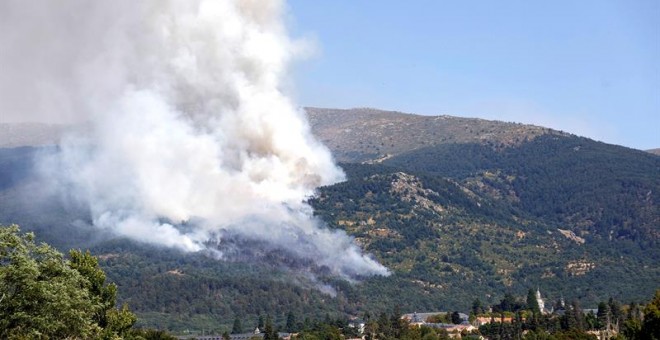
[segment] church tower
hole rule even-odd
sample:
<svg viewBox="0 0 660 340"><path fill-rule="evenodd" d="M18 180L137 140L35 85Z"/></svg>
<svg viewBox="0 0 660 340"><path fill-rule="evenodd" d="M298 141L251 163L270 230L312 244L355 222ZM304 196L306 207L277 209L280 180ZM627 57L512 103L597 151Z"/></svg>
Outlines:
<svg viewBox="0 0 660 340"><path fill-rule="evenodd" d="M541 296L541 294L539 289L537 286L536 298L539 309L541 313L544 313L545 310L544 301Z"/></svg>

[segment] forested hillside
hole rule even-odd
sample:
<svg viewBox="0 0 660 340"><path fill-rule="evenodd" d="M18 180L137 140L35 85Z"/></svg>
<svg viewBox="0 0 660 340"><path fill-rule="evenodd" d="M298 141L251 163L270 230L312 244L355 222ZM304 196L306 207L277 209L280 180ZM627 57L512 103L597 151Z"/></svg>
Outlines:
<svg viewBox="0 0 660 340"><path fill-rule="evenodd" d="M561 224L589 239L594 237L631 240L646 248L657 249L660 236L660 214L657 209L660 198L660 157L642 152L577 137L547 135L539 137L518 147L495 150L485 145L473 144L451 144L420 149L387 160L383 163L463 181L468 186L498 199L506 201L513 206L547 221Z"/></svg>
<svg viewBox="0 0 660 340"><path fill-rule="evenodd" d="M468 301L460 295L468 293L487 301L492 292L521 291L527 286L538 286L553 296L569 296L582 299L585 303L602 295L610 295L628 299L639 297L624 292L652 292L660 274L657 264L658 252L657 243L593 237L585 239L564 224L541 218L501 199L495 198L489 190L477 191L469 187L473 182L463 183L426 174L407 173L381 165L344 165L350 178L347 182L320 190L318 197L312 200L317 212L334 226L346 229L369 251L378 254L385 264L396 269L399 274L426 289L429 295L437 294L450 303L460 305Z"/></svg>
<svg viewBox="0 0 660 340"><path fill-rule="evenodd" d="M240 259L221 260L204 253L186 253L118 239L90 225L89 212L77 201L52 195L46 182L33 182L34 155L54 151L55 147L0 148L0 224L19 223L24 230L37 231L37 237L64 250L71 248L91 249L110 279L119 285L119 302L128 302L144 325L173 330L222 328L240 317L248 328L261 316L269 315L281 325L292 312L298 320L345 317L370 311L373 315L399 307L401 311L467 310L476 297L488 304L498 303L506 292L524 296L528 289L539 287L549 301L578 299L585 308L612 297L625 302L649 298L660 281L660 156L599 142L539 127L452 117L425 117L373 110L317 110L311 113L311 126L338 157L347 175L347 181L319 189L309 202L328 227L346 230L360 246L393 271L390 277L371 277L357 284L322 275L314 278L276 261L281 254L269 254L247 264Z"/></svg>

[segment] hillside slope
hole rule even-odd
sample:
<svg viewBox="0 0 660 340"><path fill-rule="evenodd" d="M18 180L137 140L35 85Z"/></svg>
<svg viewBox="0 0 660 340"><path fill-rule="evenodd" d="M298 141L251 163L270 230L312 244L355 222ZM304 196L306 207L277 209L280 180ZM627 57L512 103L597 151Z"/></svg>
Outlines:
<svg viewBox="0 0 660 340"><path fill-rule="evenodd" d="M579 299L583 306L593 307L595 302L612 297L625 302L647 298L660 283L660 196L660 157L648 153L611 145L539 127L454 117L425 117L367 109L353 110L308 109L313 130L343 162L348 181L319 189L317 196L309 200L318 216L328 223L328 227L346 230L360 246L392 270L392 276L367 278L360 285L322 276L314 280L281 265L276 254L269 254L246 264L240 258L222 262L205 254L182 254L177 251L152 247L112 237L91 226L85 207L47 194L46 186L30 181L34 154L54 152L56 148L0 148L0 224L20 223L24 230L34 230L40 240L50 242L65 250L72 247L90 248L114 282L119 285L120 298L138 312L142 325L176 330L229 326L235 317L255 323L258 315L269 314L282 324L288 312L311 318L390 311L397 305L404 311L441 310L467 310L475 297L486 303L497 303L506 291L523 296L530 287L539 287L551 304L559 298ZM333 289L337 296L324 294Z"/></svg>
<svg viewBox="0 0 660 340"><path fill-rule="evenodd" d="M483 145L467 144L452 144L420 149L389 159L383 163L412 170L426 172L458 180L475 189L499 198L537 218L561 224L587 238L594 237L613 239L626 239L657 248L660 235L660 214L657 206L660 201L660 158L643 152L597 142L573 136L542 136L516 147L508 148L499 151Z"/></svg>
<svg viewBox="0 0 660 340"><path fill-rule="evenodd" d="M624 240L612 240L585 236L565 224L539 218L492 196L488 190L481 191L470 183L440 178L431 174L408 172L381 165L357 165L343 164L350 178L347 182L321 189L317 198L312 200L316 212L335 227L347 230L369 251L378 255L385 264L395 269L398 275L423 288L428 296L440 297L441 302L463 307L472 295L487 301L493 296L506 291L525 292L525 287L538 286L554 299L561 296L581 299L586 304L596 300L598 296L614 296L626 299L639 299L637 293L643 291L649 294L656 288L660 273L657 240L655 244L642 244Z"/></svg>
<svg viewBox="0 0 660 340"><path fill-rule="evenodd" d="M653 292L660 278L660 157L644 152L534 126L444 116L427 117L369 109L338 110L324 109L308 109L314 130L339 159L363 163L359 165L343 164L349 174L349 182L321 189L319 199L314 201L318 213L335 226L355 234L367 249L381 255L385 263L402 271L422 265L421 259L436 259L452 252L471 258L460 272L476 275L465 279L476 295L480 289L499 283L495 291L518 290L517 285L533 283L549 291L574 289L574 293L554 291L555 293L589 300L588 295L611 295L630 300L638 291ZM431 183L443 182L461 189L475 202L461 201L460 207L427 209L430 198L416 195L407 202L416 202L411 209L399 211L391 200L401 200L401 192L388 187L400 182L402 178L409 178L418 192L434 192L433 197L445 199L459 197L458 191L434 190ZM396 175L402 177L385 181L372 173ZM424 275L438 279L441 273L427 268ZM363 188L380 188L384 195ZM531 248L543 254L528 253ZM446 242L461 246L442 246ZM480 269L484 277L477 278Z"/></svg>

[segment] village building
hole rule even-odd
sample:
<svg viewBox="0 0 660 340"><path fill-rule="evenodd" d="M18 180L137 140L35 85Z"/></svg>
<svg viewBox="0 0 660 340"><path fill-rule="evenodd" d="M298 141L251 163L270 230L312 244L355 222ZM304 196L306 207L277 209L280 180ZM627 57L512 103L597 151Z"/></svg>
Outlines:
<svg viewBox="0 0 660 340"><path fill-rule="evenodd" d="M461 338L461 334L473 332L478 329L478 328L468 322L469 316L463 313L459 313L461 320L461 324L444 323L428 322L430 318L438 316L445 316L449 314L448 312L440 312L420 313L414 312L416 313L404 314L401 319L407 320L410 324L411 327L419 327L423 326L447 331L452 338Z"/></svg>
<svg viewBox="0 0 660 340"><path fill-rule="evenodd" d="M477 326L477 327L488 324L493 323L512 323L513 321L513 317L505 317L497 316L499 317L491 316L493 317L485 316L479 316L474 319L473 324Z"/></svg>

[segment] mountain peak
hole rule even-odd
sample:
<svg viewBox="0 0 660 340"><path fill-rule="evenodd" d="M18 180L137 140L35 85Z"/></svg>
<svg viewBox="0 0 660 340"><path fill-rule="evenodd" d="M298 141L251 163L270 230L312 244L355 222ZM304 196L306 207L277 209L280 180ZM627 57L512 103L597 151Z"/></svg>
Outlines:
<svg viewBox="0 0 660 340"><path fill-rule="evenodd" d="M496 149L519 145L524 142L546 134L566 135L564 133L538 126L473 118L464 118L445 115L437 116L426 116L367 108L340 109L316 108L310 107L305 109L315 135L332 150L339 161L358 162L372 162L385 157L395 156L410 151L434 145L458 143L471 143L488 145Z"/></svg>

